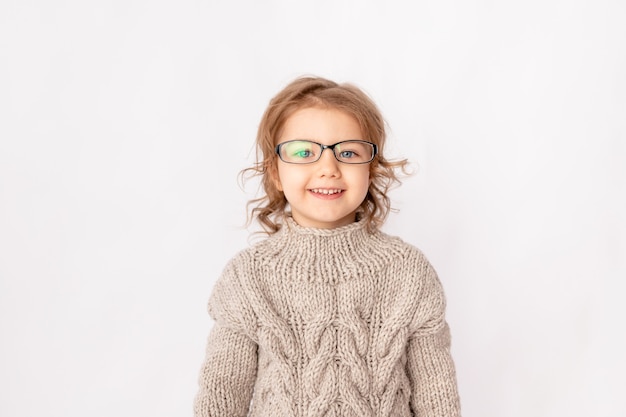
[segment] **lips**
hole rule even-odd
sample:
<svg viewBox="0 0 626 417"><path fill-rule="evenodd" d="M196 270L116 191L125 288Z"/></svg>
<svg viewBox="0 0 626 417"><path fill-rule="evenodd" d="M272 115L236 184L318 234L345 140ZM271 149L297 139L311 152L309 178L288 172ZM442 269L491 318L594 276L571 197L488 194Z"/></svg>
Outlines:
<svg viewBox="0 0 626 417"><path fill-rule="evenodd" d="M308 190L311 191L313 193L317 194L330 195L337 194L343 192L343 190L341 189L329 189L317 188L316 188Z"/></svg>

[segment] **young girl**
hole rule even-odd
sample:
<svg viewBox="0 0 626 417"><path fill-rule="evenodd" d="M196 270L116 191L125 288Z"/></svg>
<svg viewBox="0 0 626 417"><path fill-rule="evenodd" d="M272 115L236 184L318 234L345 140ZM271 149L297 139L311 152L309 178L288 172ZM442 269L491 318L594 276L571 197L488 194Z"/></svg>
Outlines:
<svg viewBox="0 0 626 417"><path fill-rule="evenodd" d="M261 176L265 195L254 202L253 214L270 236L239 253L227 264L210 297L208 311L215 322L209 336L205 362L201 369L194 410L197 417L261 416L266 417L333 416L454 417L460 415L455 371L450 352L450 334L445 318L445 301L442 287L432 266L418 249L379 230L391 207L386 191L399 180L395 170L404 168L406 161L390 161L384 158L385 132L384 121L374 102L363 92L351 84L340 84L321 78L305 77L294 80L272 99L260 123L257 137L258 161L251 171Z"/></svg>

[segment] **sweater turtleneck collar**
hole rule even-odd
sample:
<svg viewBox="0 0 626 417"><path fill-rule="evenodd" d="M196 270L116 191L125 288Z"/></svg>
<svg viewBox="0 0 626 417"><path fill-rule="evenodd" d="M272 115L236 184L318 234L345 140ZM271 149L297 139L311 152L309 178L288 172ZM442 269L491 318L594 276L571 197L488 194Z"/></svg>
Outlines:
<svg viewBox="0 0 626 417"><path fill-rule="evenodd" d="M299 276L309 281L320 281L330 283L340 282L360 274L366 270L380 270L397 251L389 237L379 231L369 232L367 226L367 220L363 219L345 226L332 229L309 228L298 225L291 217L287 217L281 229L256 250L263 263L273 264L275 268L293 276Z"/></svg>
<svg viewBox="0 0 626 417"><path fill-rule="evenodd" d="M300 225L290 216L286 216L284 225L281 229L281 232L295 235L306 235L332 238L335 236L343 236L357 234L367 233L367 223L365 218L356 221L347 225L335 228L319 228L305 227Z"/></svg>

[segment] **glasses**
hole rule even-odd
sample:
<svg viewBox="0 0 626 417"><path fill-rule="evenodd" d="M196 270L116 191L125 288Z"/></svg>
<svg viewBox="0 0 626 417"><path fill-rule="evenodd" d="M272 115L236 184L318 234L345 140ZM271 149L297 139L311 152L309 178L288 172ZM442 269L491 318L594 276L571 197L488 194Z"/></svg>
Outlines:
<svg viewBox="0 0 626 417"><path fill-rule="evenodd" d="M377 153L377 147L375 144L361 140L349 140L336 143L332 145L325 145L308 140L290 140L277 145L275 151L283 162L295 164L308 164L318 161L325 149L330 149L333 153L337 161L348 164L364 164L372 161Z"/></svg>

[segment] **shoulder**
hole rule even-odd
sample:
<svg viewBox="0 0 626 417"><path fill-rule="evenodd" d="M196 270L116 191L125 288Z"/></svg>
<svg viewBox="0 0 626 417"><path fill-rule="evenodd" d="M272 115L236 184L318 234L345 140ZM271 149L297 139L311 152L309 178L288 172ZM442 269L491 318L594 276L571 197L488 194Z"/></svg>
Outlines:
<svg viewBox="0 0 626 417"><path fill-rule="evenodd" d="M401 284L405 295L409 295L414 302L415 312L412 322L413 327L423 327L425 323L434 317L441 318L445 312L446 301L443 287L435 268L423 251L414 245L396 236L387 235L383 234L390 245L394 248L397 255L389 265L390 271L389 277L397 279Z"/></svg>
<svg viewBox="0 0 626 417"><path fill-rule="evenodd" d="M256 245L241 250L227 260L222 272L222 278L231 274L238 274L238 272L246 271L254 268L255 261L256 257L254 255L256 251Z"/></svg>
<svg viewBox="0 0 626 417"><path fill-rule="evenodd" d="M237 252L229 259L227 261L223 269L223 274L234 273L239 274L244 273L248 273L256 268L260 261L267 260L269 255L275 250L276 243L276 239L274 235L271 235L244 248Z"/></svg>
<svg viewBox="0 0 626 417"><path fill-rule="evenodd" d="M399 267L406 267L407 273L413 273L418 276L425 274L435 273L433 266L423 251L416 246L397 236L387 234L383 232L378 232L379 239L383 247L386 247L388 252L392 258L392 263Z"/></svg>
<svg viewBox="0 0 626 417"><path fill-rule="evenodd" d="M385 264L384 271L385 281L389 282L389 285L395 285L401 287L406 296L410 296L415 300L421 299L427 293L438 292L441 287L437 273L431 262L421 249L397 236L390 235L382 232L378 232L377 243L385 255Z"/></svg>
<svg viewBox="0 0 626 417"><path fill-rule="evenodd" d="M258 250L261 243L244 248L238 252L228 260L222 270L221 274L215 283L211 295L211 300L217 299L225 297L231 300L237 299L239 303L244 303L246 293L249 286L248 281L255 275L254 271L258 268L257 263L263 258L258 255Z"/></svg>

